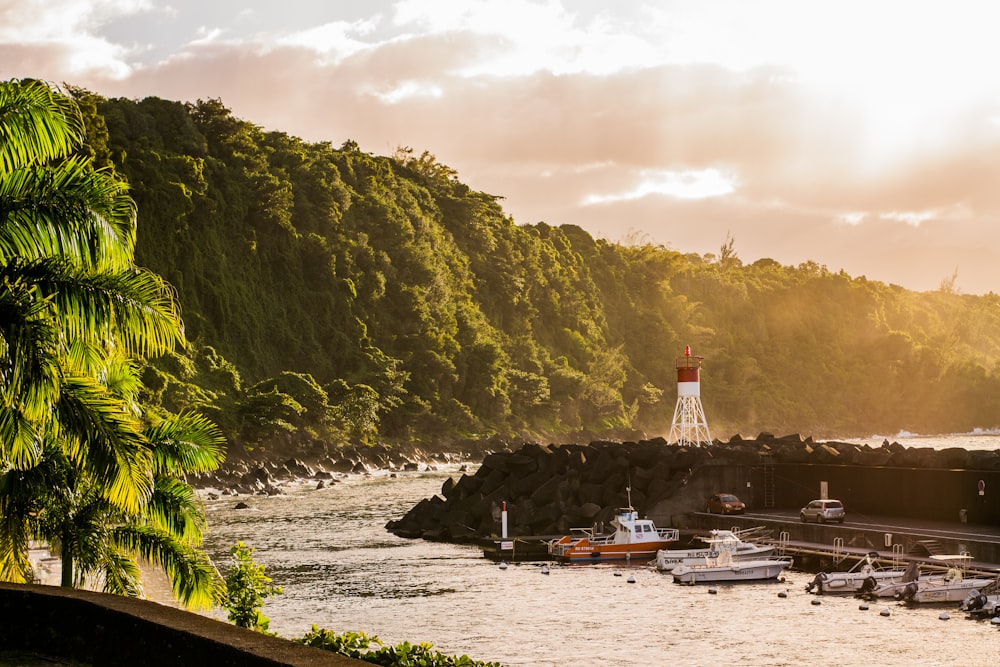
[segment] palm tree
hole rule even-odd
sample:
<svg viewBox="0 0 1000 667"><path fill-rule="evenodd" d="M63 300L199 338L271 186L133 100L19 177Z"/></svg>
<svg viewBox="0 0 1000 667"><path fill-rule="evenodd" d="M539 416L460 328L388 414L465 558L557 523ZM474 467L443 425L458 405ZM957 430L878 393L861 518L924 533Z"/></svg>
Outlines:
<svg viewBox="0 0 1000 667"><path fill-rule="evenodd" d="M174 576L176 592L191 602L204 602L212 567L193 550L201 534L189 487L170 477L218 461L220 440L205 424L184 416L172 426L196 435L195 439L171 437L171 425L144 432L134 393L121 388L136 379L113 359L162 354L185 341L174 292L159 276L133 266L136 209L126 185L109 170L95 170L90 160L71 154L83 141L83 121L73 102L43 82L0 82L0 511L0 579L23 580L31 574L26 554L29 538L49 538L64 555L64 584L77 583L100 568L108 589L132 594L136 590L135 555L158 563Z"/></svg>
<svg viewBox="0 0 1000 667"><path fill-rule="evenodd" d="M110 502L102 492L101 484L91 475L73 464L61 447L50 444L45 449L40 464L27 470L9 470L0 475L0 514L8 524L1 529L25 550L32 539L46 543L62 559L62 586L75 587L98 583L105 592L130 596L142 595L140 562L160 567L171 581L176 598L189 607L210 607L222 592L222 580L212 564L199 549L205 527L204 509L191 486L180 478L186 473L213 470L221 461L222 434L217 427L199 414L184 414L145 429L154 462L154 491L140 512L127 512ZM24 577L31 575L28 563L22 563Z"/></svg>
<svg viewBox="0 0 1000 667"><path fill-rule="evenodd" d="M76 460L109 481L110 499L134 510L151 491L151 479L144 472L142 439L136 423L120 414L85 375L66 371L70 364L85 368L80 359L69 359L74 343L77 351L106 346L141 355L161 354L184 340L174 292L157 275L134 267L135 207L124 184L107 171L94 171L89 161L68 153L82 142L82 120L72 103L42 83L0 83L0 375L0 464L24 469L37 463L44 434L55 429L75 434Z"/></svg>

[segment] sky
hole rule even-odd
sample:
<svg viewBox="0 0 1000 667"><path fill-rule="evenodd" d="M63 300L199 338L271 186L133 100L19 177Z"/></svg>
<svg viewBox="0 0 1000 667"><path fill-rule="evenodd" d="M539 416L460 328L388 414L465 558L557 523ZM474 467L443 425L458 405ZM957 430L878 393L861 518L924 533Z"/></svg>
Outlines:
<svg viewBox="0 0 1000 667"><path fill-rule="evenodd" d="M496 195L516 223L574 224L609 242L658 244L684 253L717 254L729 240L745 265L766 257L790 266L812 261L832 270L925 292L946 287L965 294L1000 293L1000 41L1000 4L983 1L803 0L354 0L0 0L0 79L29 77L82 87L107 97L219 100L238 118L311 141L356 142L364 152L389 156L402 146L431 153L473 189Z"/></svg>

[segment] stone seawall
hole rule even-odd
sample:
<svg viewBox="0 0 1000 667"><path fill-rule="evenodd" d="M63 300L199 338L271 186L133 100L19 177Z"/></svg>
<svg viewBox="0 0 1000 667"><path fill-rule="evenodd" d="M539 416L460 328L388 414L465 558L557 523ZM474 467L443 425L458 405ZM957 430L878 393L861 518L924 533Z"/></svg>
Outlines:
<svg viewBox="0 0 1000 667"><path fill-rule="evenodd" d="M389 521L387 528L397 535L447 541L476 541L499 534L501 508L507 503L509 536L536 536L564 534L574 527L608 526L618 508L630 504L659 525L681 527L684 513L703 509L708 494L724 491L736 493L752 508L797 508L820 494L820 483L826 481L830 496L843 499L851 512L959 521L961 509L969 522L1000 523L1000 452L911 448L887 441L880 447L837 442L815 442L797 435L779 437L764 433L751 440L740 437L702 447L671 446L661 439L636 442L596 442L585 445L550 445L526 444L512 452L496 452L486 456L477 472L446 481L439 496L424 499L398 520ZM979 496L979 480L987 490Z"/></svg>
<svg viewBox="0 0 1000 667"><path fill-rule="evenodd" d="M6 650L24 651L53 659L53 665L65 661L96 667L178 667L207 665L213 667L346 667L370 664L352 658L241 628L193 613L147 601L87 591L47 586L0 583L0 645Z"/></svg>

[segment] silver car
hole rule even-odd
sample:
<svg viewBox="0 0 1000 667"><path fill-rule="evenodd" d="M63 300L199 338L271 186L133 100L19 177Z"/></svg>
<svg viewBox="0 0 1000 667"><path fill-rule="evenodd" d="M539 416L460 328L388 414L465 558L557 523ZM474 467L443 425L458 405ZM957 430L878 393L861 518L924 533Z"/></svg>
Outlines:
<svg viewBox="0 0 1000 667"><path fill-rule="evenodd" d="M829 521L835 521L839 523L843 523L846 515L845 509L841 501L830 499L819 499L810 502L800 510L800 518L802 522L811 521L822 523Z"/></svg>

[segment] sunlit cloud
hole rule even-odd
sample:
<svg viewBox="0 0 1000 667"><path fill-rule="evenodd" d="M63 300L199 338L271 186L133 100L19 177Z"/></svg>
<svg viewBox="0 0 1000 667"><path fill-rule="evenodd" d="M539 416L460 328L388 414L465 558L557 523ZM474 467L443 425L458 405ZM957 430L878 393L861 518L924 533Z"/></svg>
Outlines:
<svg viewBox="0 0 1000 667"><path fill-rule="evenodd" d="M879 215L880 219L902 222L914 227L918 227L924 222L935 217L936 213L932 211L912 212L901 212L894 211Z"/></svg>
<svg viewBox="0 0 1000 667"><path fill-rule="evenodd" d="M275 43L281 46L297 46L304 47L324 56L326 64L333 64L360 52L371 49L375 46L362 38L371 34L382 20L378 15L367 19L352 22L338 21L330 22L305 30L279 37Z"/></svg>
<svg viewBox="0 0 1000 667"><path fill-rule="evenodd" d="M583 201L583 205L593 205L641 199L651 195L664 195L678 199L689 199L693 200L724 196L734 192L738 181L731 175L714 168L699 170L677 171L644 170L640 173L641 179L634 189L625 192L605 195L593 194L587 196Z"/></svg>
<svg viewBox="0 0 1000 667"><path fill-rule="evenodd" d="M841 222L848 224L846 225L856 226L861 224L867 216L867 213L863 212L851 212L840 215L837 219Z"/></svg>
<svg viewBox="0 0 1000 667"><path fill-rule="evenodd" d="M396 4L394 22L401 27L417 26L424 33L472 33L481 37L488 46L476 59L463 64L456 72L462 76L518 76L544 70L556 74L580 73L605 74L639 66L650 67L662 62L654 37L636 33L635 24L619 20L613 12L601 12L584 18L574 5L552 0L533 2L526 0L511 0L501 3L485 0L471 0L458 4L436 0L405 0Z"/></svg>
<svg viewBox="0 0 1000 667"><path fill-rule="evenodd" d="M436 85L431 85L415 81L407 81L387 91L371 91L371 94L383 102L390 105L399 103L410 98L422 97L429 98L440 98L443 94L442 89Z"/></svg>

